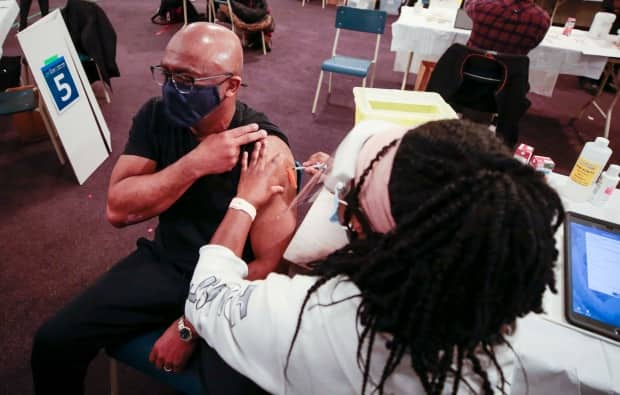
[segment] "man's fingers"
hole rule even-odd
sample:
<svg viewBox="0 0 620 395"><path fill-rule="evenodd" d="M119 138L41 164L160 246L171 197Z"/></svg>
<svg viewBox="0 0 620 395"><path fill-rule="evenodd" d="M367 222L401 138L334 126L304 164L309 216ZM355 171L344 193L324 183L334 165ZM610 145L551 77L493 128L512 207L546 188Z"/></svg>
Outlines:
<svg viewBox="0 0 620 395"><path fill-rule="evenodd" d="M241 169L242 171L246 171L248 167L248 155L247 151L245 151L242 153L241 164Z"/></svg>
<svg viewBox="0 0 620 395"><path fill-rule="evenodd" d="M225 133L230 135L230 137L235 138L240 137L249 133L258 131L259 127L257 123L253 123L251 124L250 124L238 127L224 132Z"/></svg>
<svg viewBox="0 0 620 395"><path fill-rule="evenodd" d="M253 152L252 150L252 155L251 159L250 166L255 167L260 157L261 145L262 145L261 142L257 142L254 147Z"/></svg>
<svg viewBox="0 0 620 395"><path fill-rule="evenodd" d="M267 132L261 129L257 131L246 133L242 135L235 137L234 140L235 144L239 146L245 145L253 142L261 140L267 137Z"/></svg>
<svg viewBox="0 0 620 395"><path fill-rule="evenodd" d="M266 142L262 142L261 145L258 157L258 161L260 171L264 170L265 164L265 158L266 146Z"/></svg>

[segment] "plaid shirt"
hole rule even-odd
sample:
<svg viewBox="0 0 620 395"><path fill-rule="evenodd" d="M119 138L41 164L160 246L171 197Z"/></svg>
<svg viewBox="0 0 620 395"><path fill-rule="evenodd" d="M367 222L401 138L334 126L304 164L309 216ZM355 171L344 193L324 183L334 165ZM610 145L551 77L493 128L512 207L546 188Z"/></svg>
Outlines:
<svg viewBox="0 0 620 395"><path fill-rule="evenodd" d="M542 41L550 25L549 14L531 0L466 0L465 10L473 21L473 28L467 45L476 48L495 51L508 54L525 55Z"/></svg>

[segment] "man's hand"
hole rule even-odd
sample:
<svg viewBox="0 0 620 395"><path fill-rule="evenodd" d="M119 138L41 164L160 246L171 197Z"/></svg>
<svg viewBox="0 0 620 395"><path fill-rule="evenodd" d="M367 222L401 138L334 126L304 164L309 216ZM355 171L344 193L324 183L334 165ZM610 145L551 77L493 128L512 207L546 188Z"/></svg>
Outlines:
<svg viewBox="0 0 620 395"><path fill-rule="evenodd" d="M197 343L197 339L193 339L188 342L184 342L179 336L178 325L176 319L155 343L149 356L149 361L154 364L156 368L161 369L168 373L182 371L195 348Z"/></svg>
<svg viewBox="0 0 620 395"><path fill-rule="evenodd" d="M203 139L197 147L188 154L190 160L193 168L197 173L199 177L209 174L217 174L229 171L237 164L240 154L240 147L247 144L264 139L267 135L267 131L259 130L257 124L250 124L226 131L212 134Z"/></svg>

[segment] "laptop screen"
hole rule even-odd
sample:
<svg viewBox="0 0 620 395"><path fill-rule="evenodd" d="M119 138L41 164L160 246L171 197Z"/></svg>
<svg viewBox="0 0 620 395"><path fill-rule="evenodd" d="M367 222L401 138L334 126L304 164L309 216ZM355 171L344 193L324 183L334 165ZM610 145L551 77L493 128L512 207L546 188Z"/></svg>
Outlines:
<svg viewBox="0 0 620 395"><path fill-rule="evenodd" d="M570 238L569 243L571 264L569 273L572 287L571 296L571 305L567 306L573 313L615 328L620 328L620 232L594 224L580 221L578 222L570 222Z"/></svg>

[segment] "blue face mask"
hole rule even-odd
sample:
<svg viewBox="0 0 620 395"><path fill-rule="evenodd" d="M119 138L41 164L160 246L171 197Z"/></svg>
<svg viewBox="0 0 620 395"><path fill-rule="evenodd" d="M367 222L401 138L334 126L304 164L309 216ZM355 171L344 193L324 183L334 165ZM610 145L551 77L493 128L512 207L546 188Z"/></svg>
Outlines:
<svg viewBox="0 0 620 395"><path fill-rule="evenodd" d="M178 127L191 127L219 106L221 102L217 86L204 86L194 85L190 93L184 94L178 92L172 82L169 80L164 83L162 88L163 96L163 102L165 114L169 121L174 125Z"/></svg>

